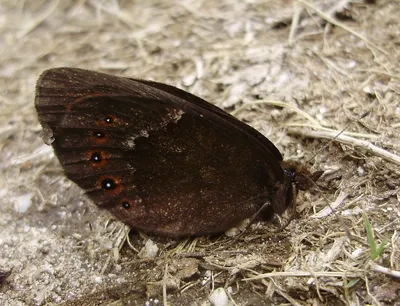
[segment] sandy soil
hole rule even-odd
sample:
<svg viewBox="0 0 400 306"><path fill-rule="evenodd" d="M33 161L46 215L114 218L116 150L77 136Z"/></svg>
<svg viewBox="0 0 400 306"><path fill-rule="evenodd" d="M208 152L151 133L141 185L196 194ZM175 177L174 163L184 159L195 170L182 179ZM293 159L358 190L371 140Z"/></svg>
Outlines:
<svg viewBox="0 0 400 306"><path fill-rule="evenodd" d="M0 4L0 83L1 197L0 220L0 305L100 305L161 305L167 301L169 305L210 305L209 293L219 292L229 300L224 305L261 305L276 304L311 305L400 305L399 183L400 179L400 1L371 1L235 1L231 0L213 1L19 1L3 0ZM44 69L61 66L79 67L125 76L155 80L177 86L200 96L226 110L257 129L275 143L286 158L306 163L312 170L326 170L317 187L298 196L298 217L279 233L275 223L256 223L234 244L228 235L174 241L132 232L88 200L81 189L65 178L51 148L43 143L33 102L36 79ZM137 254L150 240L158 246L156 258L146 258ZM335 207L335 215L327 207L328 203ZM345 132L332 140L345 127Z"/></svg>

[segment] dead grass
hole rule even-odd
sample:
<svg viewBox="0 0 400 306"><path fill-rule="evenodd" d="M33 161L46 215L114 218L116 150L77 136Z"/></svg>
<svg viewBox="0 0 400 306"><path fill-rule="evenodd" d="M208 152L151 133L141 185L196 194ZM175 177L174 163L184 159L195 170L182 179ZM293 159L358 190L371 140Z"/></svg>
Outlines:
<svg viewBox="0 0 400 306"><path fill-rule="evenodd" d="M295 305L392 305L400 303L399 197L400 107L400 52L400 1L322 1L156 1L5 1L0 4L1 55L0 70L1 93L0 162L2 173L0 184L3 201L0 207L0 300L2 305L43 305L63 302L67 305L135 305L169 303L173 305L207 305L210 292L223 286L233 305L252 305L289 303ZM80 189L64 178L50 148L43 144L33 105L34 85L42 70L56 66L80 67L138 78L152 79L181 87L231 111L269 137L289 159L302 161L326 172L321 181L323 191L313 190L299 195L299 217L280 233L271 222L256 224L233 245L228 236L204 237L177 242L151 237L160 249L156 258L139 258L137 254L149 238L135 233L126 244L127 229L88 202ZM375 259L371 259L372 243L367 238L362 212L367 214L372 227L376 246L387 239L383 252ZM326 206L333 202L344 228ZM325 146L344 126L347 130ZM358 120L365 111L370 111L368 117ZM347 227L352 239L345 236Z"/></svg>

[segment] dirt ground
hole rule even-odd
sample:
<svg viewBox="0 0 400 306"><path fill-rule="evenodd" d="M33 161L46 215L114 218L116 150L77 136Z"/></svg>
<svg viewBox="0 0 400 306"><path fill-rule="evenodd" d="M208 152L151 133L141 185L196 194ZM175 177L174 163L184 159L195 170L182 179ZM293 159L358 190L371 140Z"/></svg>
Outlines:
<svg viewBox="0 0 400 306"><path fill-rule="evenodd" d="M400 1L270 1L266 0L140 1L34 1L2 0L0 4L0 80L1 84L0 163L2 174L0 178L0 305L157 305L288 305L400 305L399 183L400 179ZM316 187L298 196L297 217L282 231L277 231L277 222L256 222L236 241L228 234L175 241L133 232L91 203L81 189L65 178L51 148L43 143L34 106L35 81L43 70L59 66L79 67L118 75L155 80L177 86L198 95L224 109L257 129L275 143L285 158L302 162L312 169L326 171ZM158 247L157 256L152 258L137 252L146 245ZM209 295L219 295L219 302L210 302ZM332 214L327 203L335 208Z"/></svg>

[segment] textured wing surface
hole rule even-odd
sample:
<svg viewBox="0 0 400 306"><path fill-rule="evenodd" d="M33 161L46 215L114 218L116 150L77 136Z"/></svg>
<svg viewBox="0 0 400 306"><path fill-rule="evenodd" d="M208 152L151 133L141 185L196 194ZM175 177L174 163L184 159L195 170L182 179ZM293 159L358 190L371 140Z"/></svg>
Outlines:
<svg viewBox="0 0 400 306"><path fill-rule="evenodd" d="M214 233L225 230L252 214L268 199L277 182L283 182L283 171L280 165L281 155L272 143L255 130L201 99L174 87L158 83L118 77L86 70L67 68L56 68L44 72L38 81L35 105L42 125L51 129L54 139L52 144L67 177L83 188L97 205L107 209L130 226L146 231L173 237Z"/></svg>

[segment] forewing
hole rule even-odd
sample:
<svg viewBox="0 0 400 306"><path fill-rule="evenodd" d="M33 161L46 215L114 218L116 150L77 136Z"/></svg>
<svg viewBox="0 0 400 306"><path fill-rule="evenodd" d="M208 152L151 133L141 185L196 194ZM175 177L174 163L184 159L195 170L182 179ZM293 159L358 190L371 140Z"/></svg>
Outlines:
<svg viewBox="0 0 400 306"><path fill-rule="evenodd" d="M252 214L268 199L276 183L283 181L283 172L280 163L280 155L276 148L258 132L213 106L198 98L167 85L118 77L79 69L58 68L45 71L38 81L35 104L41 124L51 129L54 139L52 144L67 177L82 187L97 205L109 210L124 222L135 228L172 237L213 233L223 231Z"/></svg>

